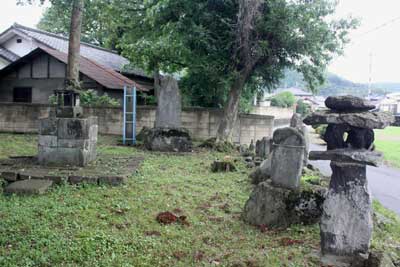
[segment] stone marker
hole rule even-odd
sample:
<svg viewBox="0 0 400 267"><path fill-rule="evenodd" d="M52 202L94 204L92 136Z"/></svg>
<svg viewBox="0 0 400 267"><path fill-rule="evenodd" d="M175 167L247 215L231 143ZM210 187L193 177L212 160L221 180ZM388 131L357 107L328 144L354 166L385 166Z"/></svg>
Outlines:
<svg viewBox="0 0 400 267"><path fill-rule="evenodd" d="M322 255L321 261L324 265L341 267L354 266L365 266L365 257L368 253L373 228L372 221L372 207L371 194L368 188L366 173L366 165L378 166L382 159L382 154L370 151L373 147L374 135L372 129L377 128L386 128L393 120L393 116L387 113L379 112L368 112L374 107L358 98L346 96L347 97L332 97L327 99L326 105L335 110L316 112L307 117L304 122L308 124L329 124L324 138L327 142L328 150L324 152L316 151L310 152L310 160L331 160L332 175L327 196L323 206L323 213L320 224L321 247ZM344 140L344 133L348 133L348 138Z"/></svg>
<svg viewBox="0 0 400 267"><path fill-rule="evenodd" d="M102 185L118 186L126 183L127 181L127 177L123 176L102 176L104 177L99 177L99 184Z"/></svg>
<svg viewBox="0 0 400 267"><path fill-rule="evenodd" d="M156 116L155 127L168 128L177 128L181 127L181 97L179 89L177 80L170 76L165 76L161 78L161 87L158 93L157 101L158 101L157 105Z"/></svg>
<svg viewBox="0 0 400 267"><path fill-rule="evenodd" d="M272 141L270 138L264 137L260 140L257 140L256 143L256 148L255 152L256 156L262 158L262 159L266 159L269 155L271 152Z"/></svg>
<svg viewBox="0 0 400 267"><path fill-rule="evenodd" d="M294 113L291 119L290 123L290 127L295 128L301 132L303 134L305 142L304 156L304 160L303 164L305 167L308 163L308 159L309 143L309 138L307 129L303 122L302 118L300 114Z"/></svg>
<svg viewBox="0 0 400 267"><path fill-rule="evenodd" d="M19 181L9 184L6 188L5 186L4 193L7 194L11 194L30 195L37 195L44 194L49 188L53 183L52 181L48 180L21 180L23 181Z"/></svg>
<svg viewBox="0 0 400 267"><path fill-rule="evenodd" d="M68 177L68 183L69 183L73 185L82 184L86 183L87 184L98 184L98 177L82 176L77 175L73 175Z"/></svg>
<svg viewBox="0 0 400 267"><path fill-rule="evenodd" d="M274 141L271 168L271 178L274 185L289 189L297 189L300 184L301 173L303 168L304 157L305 141L303 134L298 130L287 126L286 128L276 129L273 135L273 143Z"/></svg>
<svg viewBox="0 0 400 267"><path fill-rule="evenodd" d="M217 160L213 162L211 166L211 171L214 172L235 172L236 170L236 168L232 161L225 161Z"/></svg>

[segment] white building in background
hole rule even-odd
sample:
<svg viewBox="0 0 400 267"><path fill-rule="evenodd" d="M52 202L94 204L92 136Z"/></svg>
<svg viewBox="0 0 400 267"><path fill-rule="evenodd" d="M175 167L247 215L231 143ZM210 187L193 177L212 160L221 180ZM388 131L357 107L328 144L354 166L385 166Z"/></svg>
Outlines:
<svg viewBox="0 0 400 267"><path fill-rule="evenodd" d="M392 93L385 96L387 97L380 101L380 102L378 106L379 110L382 111L389 112L395 115L400 115L400 93Z"/></svg>

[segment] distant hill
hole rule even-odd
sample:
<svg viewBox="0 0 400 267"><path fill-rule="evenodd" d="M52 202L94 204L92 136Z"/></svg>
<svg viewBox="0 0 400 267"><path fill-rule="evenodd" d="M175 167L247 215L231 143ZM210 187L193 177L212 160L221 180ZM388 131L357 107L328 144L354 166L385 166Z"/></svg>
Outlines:
<svg viewBox="0 0 400 267"><path fill-rule="evenodd" d="M328 96L331 95L339 95L350 94L360 96L364 96L368 95L368 84L359 83L355 83L332 73L327 73L326 82L319 90L318 95ZM288 69L285 73L285 78L281 82L280 87L288 88L289 87L297 87L302 89L307 90L307 84L304 82L303 77L300 73ZM371 90L372 94L377 95L384 95L388 93L395 92L400 92L400 83L373 83L371 86Z"/></svg>

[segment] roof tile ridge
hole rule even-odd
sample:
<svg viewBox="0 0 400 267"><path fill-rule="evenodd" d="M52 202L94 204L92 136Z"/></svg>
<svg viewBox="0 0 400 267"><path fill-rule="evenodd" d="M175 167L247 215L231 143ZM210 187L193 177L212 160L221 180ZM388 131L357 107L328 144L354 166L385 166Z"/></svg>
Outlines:
<svg viewBox="0 0 400 267"><path fill-rule="evenodd" d="M63 39L64 41L68 41L70 39L69 38L64 36L46 31L38 29L32 28L16 23L15 22L13 26L17 29L20 30L19 28L26 29L24 30L31 31L43 34L56 38ZM123 57L117 53L117 51L112 50L96 45L81 41L81 45L89 46L90 47L107 52L114 54L118 56ZM32 38L36 39L38 39L34 37L30 35L28 35Z"/></svg>

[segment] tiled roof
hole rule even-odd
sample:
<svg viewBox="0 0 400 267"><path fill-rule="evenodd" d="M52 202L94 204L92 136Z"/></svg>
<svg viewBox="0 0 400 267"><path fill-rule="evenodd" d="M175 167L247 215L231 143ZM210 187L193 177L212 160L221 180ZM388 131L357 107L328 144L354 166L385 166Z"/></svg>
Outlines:
<svg viewBox="0 0 400 267"><path fill-rule="evenodd" d="M134 86L140 91L147 91L149 90L139 85L133 81L127 78L121 74L111 69L101 65L82 56L80 56L80 72L97 82L103 86L109 89L122 89L126 86ZM0 71L0 76L11 69L15 66L20 64L24 64L27 60L42 51L57 59L62 62L66 64L68 63L68 54L42 45L25 56L15 61Z"/></svg>
<svg viewBox="0 0 400 267"><path fill-rule="evenodd" d="M0 56L6 59L11 62L15 61L15 60L19 59L19 56L10 51L5 48L1 46L0 47Z"/></svg>
<svg viewBox="0 0 400 267"><path fill-rule="evenodd" d="M129 64L129 61L125 58L117 54L116 52L93 45L87 43L81 42L81 46L80 51L81 55L102 65L117 71L121 72L124 66ZM68 38L63 36L31 28L17 24L13 24L13 28L20 31L30 37L41 43L61 52L68 53ZM128 68L127 72L139 76L148 77L143 70L135 68Z"/></svg>

